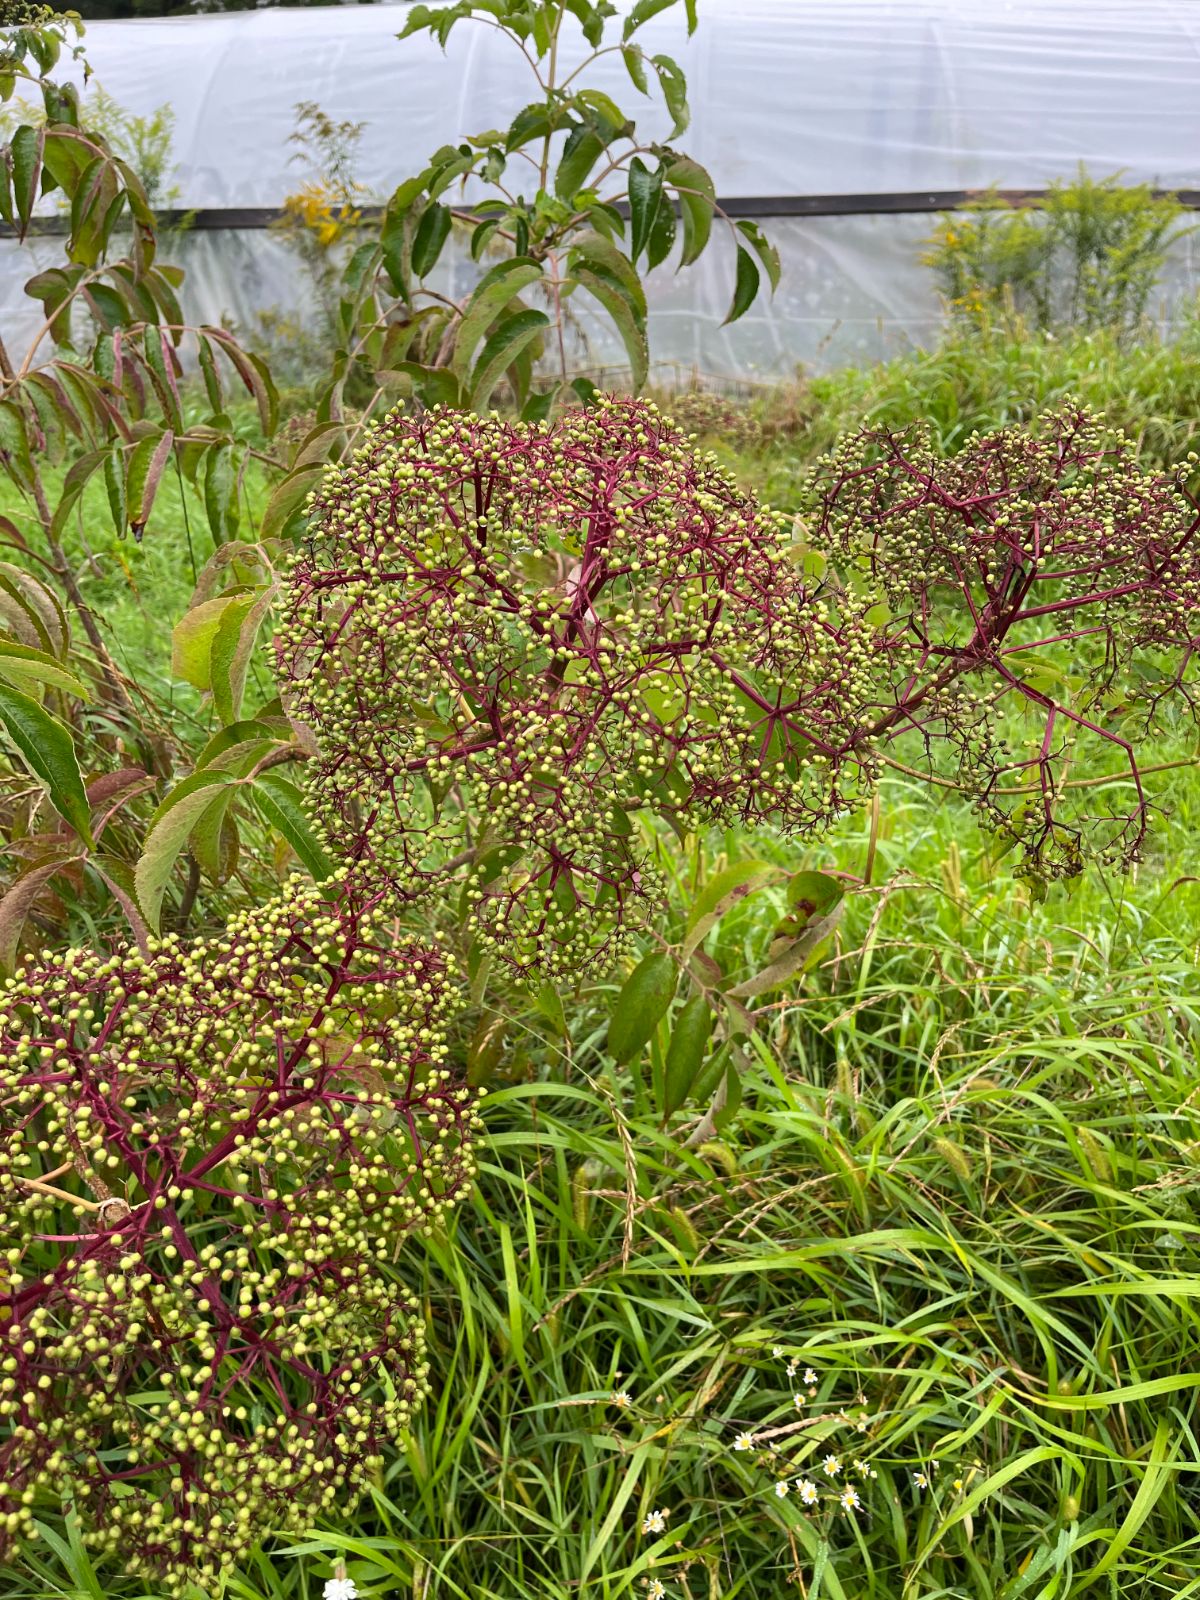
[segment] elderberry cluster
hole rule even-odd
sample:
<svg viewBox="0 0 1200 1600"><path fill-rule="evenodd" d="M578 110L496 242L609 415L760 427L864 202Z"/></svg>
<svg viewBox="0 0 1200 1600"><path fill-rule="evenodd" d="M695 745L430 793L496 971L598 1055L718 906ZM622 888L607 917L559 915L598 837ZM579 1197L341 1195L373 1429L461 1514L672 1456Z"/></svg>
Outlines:
<svg viewBox="0 0 1200 1600"><path fill-rule="evenodd" d="M860 643L869 661L870 696L852 706L856 743L906 751L935 777L940 766L973 799L984 821L1024 851L1025 872L1043 878L1072 876L1091 853L1116 865L1138 858L1150 810L1135 750L1152 720L1194 710L1188 670L1200 630L1200 519L1183 481L1141 469L1121 438L1110 434L1084 409L1070 408L1044 418L1034 431L1014 428L971 438L955 457L941 458L924 432L860 434L827 459L812 485L804 516L837 627L842 596L850 594L856 616L868 595L875 627ZM1106 749L1127 774L1125 784L1103 784ZM1088 780L1071 784L1082 753L1088 752ZM1113 808L1108 796L1130 797Z"/></svg>
<svg viewBox="0 0 1200 1600"><path fill-rule="evenodd" d="M408 1232L432 1228L471 1183L472 1097L451 1076L443 1028L456 984L452 961L431 949L394 944L381 909L344 877L322 890L292 882L278 900L237 917L212 941L152 940L144 951L42 953L0 995L0 1548L31 1536L39 1493L75 1500L92 1546L179 1596L193 1583L212 1586L270 1529L297 1531L354 1496L407 1426L426 1389L422 1326L412 1302L380 1268Z"/></svg>
<svg viewBox="0 0 1200 1600"><path fill-rule="evenodd" d="M433 892L445 863L472 849L464 890L471 934L518 967L568 973L611 958L627 936L630 915L654 899L657 883L632 821L643 808L678 824L770 817L793 829L818 830L845 808L840 759L847 688L865 694L864 657L852 647L864 619L847 614L840 632L827 625L822 602L791 556L791 521L760 505L648 403L609 401L551 424L526 425L445 412L387 419L314 498L310 532L292 572L289 609L278 638L279 664L293 714L312 729L319 747L309 787L320 820L404 900Z"/></svg>

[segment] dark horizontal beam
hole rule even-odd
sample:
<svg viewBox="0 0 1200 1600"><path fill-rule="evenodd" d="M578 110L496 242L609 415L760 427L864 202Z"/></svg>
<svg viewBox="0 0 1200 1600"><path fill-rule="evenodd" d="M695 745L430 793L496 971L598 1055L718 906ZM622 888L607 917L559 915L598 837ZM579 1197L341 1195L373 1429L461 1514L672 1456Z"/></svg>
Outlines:
<svg viewBox="0 0 1200 1600"><path fill-rule="evenodd" d="M1045 188L990 189L731 197L719 200L720 208L731 218L762 219L786 217L851 216L935 213L950 211L991 197L1013 206L1033 205L1044 199L1048 192ZM163 228L179 227L194 231L261 231L279 223L286 213L280 207L232 207L228 208L164 209L157 214ZM66 218L59 217L35 218L29 229L31 234L58 235L67 233ZM1187 208L1200 210L1200 190L1154 190L1155 195L1171 195ZM13 237L16 231L9 225L0 224L0 237ZM377 216L381 208L363 207L364 216Z"/></svg>

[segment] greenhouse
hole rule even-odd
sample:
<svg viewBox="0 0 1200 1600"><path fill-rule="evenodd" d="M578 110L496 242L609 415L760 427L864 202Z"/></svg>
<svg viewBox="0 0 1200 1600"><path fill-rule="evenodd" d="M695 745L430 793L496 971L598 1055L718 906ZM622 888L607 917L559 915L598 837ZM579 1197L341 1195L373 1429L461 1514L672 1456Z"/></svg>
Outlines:
<svg viewBox="0 0 1200 1600"><path fill-rule="evenodd" d="M689 273L663 264L649 278L650 340L665 377L690 371L751 379L884 357L933 341L943 321L935 283L919 257L937 212L985 190L1037 191L1079 169L1200 198L1200 106L1196 94L1200 20L1187 0L1132 6L1113 0L1084 5L1058 0L709 0L704 25L690 40L674 10L651 19L643 33L647 53L667 51L685 68L693 102L705 109L690 131L689 150L709 171L728 214L765 222L787 265L782 286L733 328L722 329L733 251L722 241ZM518 53L482 30L454 32L445 51L423 35L395 47L404 7L280 10L90 25L86 47L97 81L120 106L143 117L169 101L173 114L174 207L191 217L175 253L188 272L188 307L193 318L252 326L263 311L290 312L305 304L307 285L296 255L268 224L301 181L292 137L299 102L313 103L331 118L364 123L357 177L380 200L440 146L506 122L528 97L528 69ZM1151 312L1169 324L1194 274L1195 239L1186 233L1176 242ZM597 62L594 82L641 116L618 55ZM24 259L9 247L2 285L5 316L19 308ZM605 367L623 358L601 326L589 327L588 365ZM666 137L663 109L645 101L644 136ZM460 254L452 287L464 293L477 271Z"/></svg>

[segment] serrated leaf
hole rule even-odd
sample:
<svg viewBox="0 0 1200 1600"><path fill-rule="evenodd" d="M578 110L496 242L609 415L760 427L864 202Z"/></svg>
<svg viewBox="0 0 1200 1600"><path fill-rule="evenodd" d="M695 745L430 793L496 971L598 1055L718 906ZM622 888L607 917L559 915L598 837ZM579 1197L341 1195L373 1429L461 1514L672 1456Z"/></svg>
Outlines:
<svg viewBox="0 0 1200 1600"><path fill-rule="evenodd" d="M322 465L314 465L293 473L279 484L269 499L261 521L259 533L262 540L284 537L293 518L302 510L309 493L319 485L326 471Z"/></svg>
<svg viewBox="0 0 1200 1600"><path fill-rule="evenodd" d="M646 70L644 54L640 46L636 44L623 44L620 50L629 76L635 88L644 95L649 95L649 80Z"/></svg>
<svg viewBox="0 0 1200 1600"><path fill-rule="evenodd" d="M648 372L649 352L644 323L621 290L610 280L601 278L588 269L578 269L574 274L575 282L598 301L614 323L625 347L631 370L631 388L636 394L644 384Z"/></svg>
<svg viewBox="0 0 1200 1600"><path fill-rule="evenodd" d="M471 409L478 412L485 407L496 385L505 372L521 354L549 325L549 317L543 311L530 309L518 312L502 321L487 340L471 375L469 392Z"/></svg>
<svg viewBox="0 0 1200 1600"><path fill-rule="evenodd" d="M736 228L750 243L768 277L772 292L778 287L781 275L781 263L778 250L766 237L758 223L743 220L736 223Z"/></svg>
<svg viewBox="0 0 1200 1600"><path fill-rule="evenodd" d="M44 131L23 124L15 130L9 145L14 203L22 240L23 239L36 201L41 170Z"/></svg>
<svg viewBox="0 0 1200 1600"><path fill-rule="evenodd" d="M87 685L74 675L64 669L53 655L41 650L0 640L0 676L25 693L39 685L54 688L70 694L86 703L90 698L90 692Z"/></svg>
<svg viewBox="0 0 1200 1600"><path fill-rule="evenodd" d="M265 820L279 832L316 882L323 882L335 870L314 831L305 809L300 791L275 770L271 769L260 774L254 781L251 791L254 801Z"/></svg>
<svg viewBox="0 0 1200 1600"><path fill-rule="evenodd" d="M230 608L239 606L246 597L222 595L190 607L172 631L172 672L200 691L212 690L211 659L212 646L223 617Z"/></svg>
<svg viewBox="0 0 1200 1600"><path fill-rule="evenodd" d="M697 995L688 1000L672 1024L663 1073L663 1115L668 1118L686 1101L704 1061L714 1020L710 1006L703 996Z"/></svg>
<svg viewBox="0 0 1200 1600"><path fill-rule="evenodd" d="M627 15L624 21L622 39L627 42L635 31L656 15L672 7L677 0L638 0Z"/></svg>
<svg viewBox="0 0 1200 1600"><path fill-rule="evenodd" d="M228 774L218 770L208 769L190 774L172 789L151 818L134 876L134 885L138 903L150 927L158 930L163 896L178 858L185 846L190 833L212 802L218 789L234 782Z"/></svg>
<svg viewBox="0 0 1200 1600"><path fill-rule="evenodd" d="M755 300L760 284L760 274L753 257L743 246L738 245L737 253L735 287L732 303L723 325L728 325L740 318Z"/></svg>
<svg viewBox="0 0 1200 1600"><path fill-rule="evenodd" d="M418 278L424 278L435 266L451 230L451 213L449 208L438 201L429 205L422 215L413 239L411 255L412 270Z"/></svg>
<svg viewBox="0 0 1200 1600"><path fill-rule="evenodd" d="M455 335L454 353L451 366L462 382L466 382L475 348L490 326L515 296L543 277L543 270L540 264L528 258L514 258L499 264L484 275L473 291Z"/></svg>
<svg viewBox="0 0 1200 1600"><path fill-rule="evenodd" d="M666 183L676 189L680 205L683 235L680 268L690 265L702 254L710 239L715 205L715 188L712 178L704 168L690 158L680 157L671 162L666 171Z"/></svg>
<svg viewBox="0 0 1200 1600"><path fill-rule="evenodd" d="M174 442L174 433L169 429L157 438L151 435L139 440L130 454L127 468L125 491L129 524L137 537L141 536L149 519L162 475Z"/></svg>
<svg viewBox="0 0 1200 1600"><path fill-rule="evenodd" d="M560 199L569 200L584 188L588 176L603 153L605 146L599 135L589 126L582 124L573 128L564 146L563 154L555 173L554 183L555 193Z"/></svg>
<svg viewBox="0 0 1200 1600"><path fill-rule="evenodd" d="M675 138L682 134L686 129L690 120L690 111L686 97L686 79L681 67L671 58L663 54L650 58L650 63L656 72L668 111L673 120L670 137Z"/></svg>
<svg viewBox="0 0 1200 1600"><path fill-rule="evenodd" d="M678 968L668 953L655 951L647 954L629 976L618 995L608 1029L608 1050L618 1065L628 1064L647 1042L672 1003L678 980Z"/></svg>
<svg viewBox="0 0 1200 1600"><path fill-rule="evenodd" d="M681 949L681 961L686 962L716 924L732 907L779 874L780 870L760 860L747 860L732 864L713 876L698 895L689 912L685 937Z"/></svg>
<svg viewBox="0 0 1200 1600"><path fill-rule="evenodd" d="M90 825L90 808L81 775L70 730L45 710L36 700L7 684L0 682L0 719L25 765L44 787L53 806L91 849L93 842Z"/></svg>
<svg viewBox="0 0 1200 1600"><path fill-rule="evenodd" d="M630 208L630 259L635 264L649 244L657 217L662 194L664 173L661 164L652 170L636 155L630 162L628 177L628 197Z"/></svg>

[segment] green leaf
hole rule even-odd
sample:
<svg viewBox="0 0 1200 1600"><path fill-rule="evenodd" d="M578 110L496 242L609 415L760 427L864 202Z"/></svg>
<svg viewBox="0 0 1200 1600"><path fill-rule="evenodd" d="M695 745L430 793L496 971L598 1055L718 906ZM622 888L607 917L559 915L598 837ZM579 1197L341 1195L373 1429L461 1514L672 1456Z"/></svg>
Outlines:
<svg viewBox="0 0 1200 1600"><path fill-rule="evenodd" d="M626 44L621 46L621 53L629 76L635 88L644 95L649 95L649 82L646 70L644 53L638 44Z"/></svg>
<svg viewBox="0 0 1200 1600"><path fill-rule="evenodd" d="M37 196L42 159L43 132L28 125L21 125L13 134L9 147L11 162L13 194L22 239L28 225Z"/></svg>
<svg viewBox="0 0 1200 1600"><path fill-rule="evenodd" d="M669 1117L686 1101L706 1054L714 1018L708 1002L703 996L693 996L684 1006L673 1022L664 1068L662 1110L664 1117Z"/></svg>
<svg viewBox="0 0 1200 1600"><path fill-rule="evenodd" d="M760 860L747 860L733 864L714 875L708 882L693 904L688 915L686 934L681 950L681 960L685 963L722 916L737 903L778 875L778 869Z"/></svg>
<svg viewBox="0 0 1200 1600"><path fill-rule="evenodd" d="M418 278L423 278L434 268L451 230L451 213L450 208L436 201L426 208L417 227L411 254L412 269Z"/></svg>
<svg viewBox="0 0 1200 1600"><path fill-rule="evenodd" d="M629 976L617 997L608 1031L608 1050L619 1065L627 1064L644 1046L669 1008L677 986L678 968L670 955L658 951L648 953Z"/></svg>
<svg viewBox="0 0 1200 1600"><path fill-rule="evenodd" d="M679 267L691 265L704 251L711 235L716 195L712 178L704 168L690 158L680 157L671 162L666 171L666 183L675 188L679 198L683 231L683 244Z"/></svg>
<svg viewBox="0 0 1200 1600"><path fill-rule="evenodd" d="M7 684L0 682L0 720L25 764L46 790L52 805L75 830L90 849L94 844L90 827L90 808L81 775L70 730L46 711L36 700Z"/></svg>
<svg viewBox="0 0 1200 1600"><path fill-rule="evenodd" d="M732 303L723 325L728 325L741 317L754 301L760 285L760 274L753 258L745 248L740 245L737 248L737 259L735 288Z"/></svg>
<svg viewBox="0 0 1200 1600"><path fill-rule="evenodd" d="M48 686L70 694L85 702L90 699L90 692L86 684L63 668L54 656L41 650L0 640L0 676L17 688L27 693L39 686Z"/></svg>
<svg viewBox="0 0 1200 1600"><path fill-rule="evenodd" d="M781 275L781 263L778 250L766 237L757 223L743 220L736 223L737 230L747 239L758 256L763 268L766 272L773 292L777 289Z"/></svg>
<svg viewBox="0 0 1200 1600"><path fill-rule="evenodd" d="M742 1099L742 1084L734 1062L730 1060L725 1075L723 1089L723 1102L719 1107L714 1107L713 1126L718 1134L722 1133L730 1126L740 1107Z"/></svg>
<svg viewBox="0 0 1200 1600"><path fill-rule="evenodd" d="M127 468L125 491L129 524L136 537L140 537L148 522L163 472L174 442L174 433L169 429L157 438L152 435L140 439L131 452Z"/></svg>
<svg viewBox="0 0 1200 1600"><path fill-rule="evenodd" d="M671 57L659 55L651 58L650 63L658 76L665 103L673 121L670 137L677 137L685 131L690 120L690 111L686 97L686 79L682 70Z"/></svg>
<svg viewBox="0 0 1200 1600"><path fill-rule="evenodd" d="M312 828L299 789L273 769L268 769L254 780L251 791L255 802L264 819L279 832L316 882L322 882L335 870Z"/></svg>
<svg viewBox="0 0 1200 1600"><path fill-rule="evenodd" d="M627 42L633 33L656 15L672 7L677 0L638 0L625 18L622 37Z"/></svg>
<svg viewBox="0 0 1200 1600"><path fill-rule="evenodd" d="M611 241L598 233L589 231L572 240L569 258L570 270L575 271L582 267L591 272L595 277L608 283L622 295L639 322L644 321L647 309L644 288L637 270L627 256Z"/></svg>
<svg viewBox="0 0 1200 1600"><path fill-rule="evenodd" d="M677 229L674 207L664 195L660 200L647 245L646 260L648 269L652 270L668 258L674 246Z"/></svg>
<svg viewBox="0 0 1200 1600"><path fill-rule="evenodd" d="M584 187L587 177L604 151L605 145L596 132L584 123L574 127L565 144L562 158L556 170L554 182L555 192L559 198L569 200Z"/></svg>
<svg viewBox="0 0 1200 1600"><path fill-rule="evenodd" d="M308 495L323 479L325 468L320 463L293 472L279 483L269 499L260 524L259 537L264 540L285 536L293 519L302 512Z"/></svg>
<svg viewBox="0 0 1200 1600"><path fill-rule="evenodd" d="M202 692L211 690L211 654L213 642L222 619L228 609L236 605L242 597L222 595L191 607L174 627L172 634L172 672Z"/></svg>
<svg viewBox="0 0 1200 1600"><path fill-rule="evenodd" d="M501 263L483 276L471 295L456 333L452 368L465 384L475 348L488 329L513 298L542 277L543 269L539 263L526 257L511 259Z"/></svg>
<svg viewBox="0 0 1200 1600"><path fill-rule="evenodd" d="M485 344L470 379L470 406L476 413L483 409L504 372L533 341L538 338L549 324L549 317L543 311L530 309L518 312L501 322Z"/></svg>
<svg viewBox="0 0 1200 1600"><path fill-rule="evenodd" d="M219 441L206 450L203 489L205 511L214 543L219 545L236 535L239 521L237 486L232 447L228 442Z"/></svg>
<svg viewBox="0 0 1200 1600"><path fill-rule="evenodd" d="M630 164L628 178L628 196L630 208L631 234L630 258L634 265L649 244L657 217L662 193L664 172L661 164L652 172L639 157L635 155Z"/></svg>
<svg viewBox="0 0 1200 1600"><path fill-rule="evenodd" d="M643 321L632 307L624 293L608 279L601 278L589 270L579 268L573 276L580 287L597 299L614 323L625 347L631 367L631 388L635 392L640 390L646 379L649 363L649 350Z"/></svg>
<svg viewBox="0 0 1200 1600"><path fill-rule="evenodd" d="M233 597L220 615L212 639L209 655L209 678L214 707L222 724L227 725L238 721L248 667L250 650L243 647L242 634L259 605L261 597L248 594ZM251 627L250 649L261 624L263 612L258 610Z"/></svg>
<svg viewBox="0 0 1200 1600"><path fill-rule="evenodd" d="M157 931L163 896L176 862L191 832L211 804L218 790L234 781L227 772L211 769L191 773L172 789L151 818L145 838L142 855L135 870L134 883L138 902L149 926Z"/></svg>

